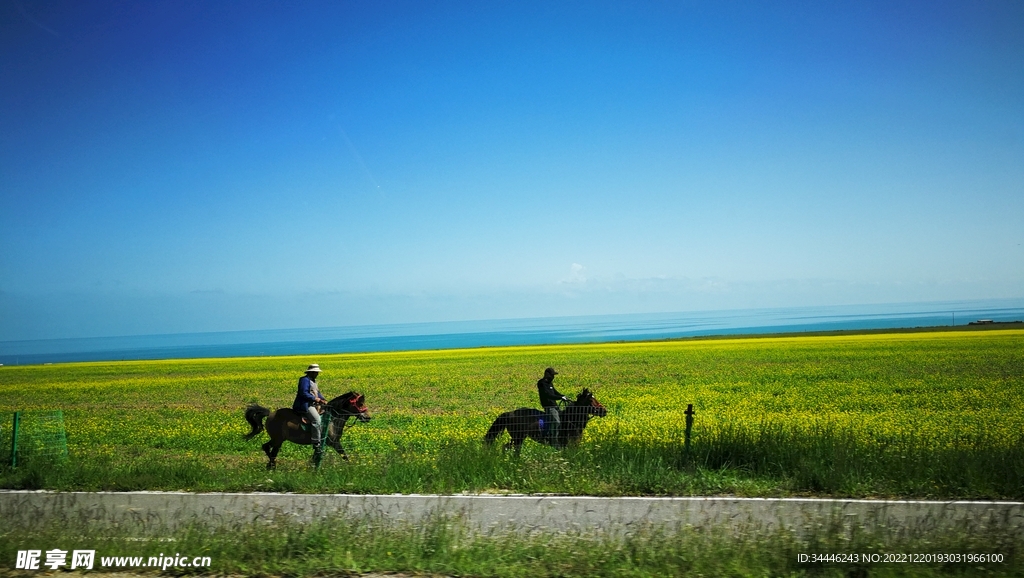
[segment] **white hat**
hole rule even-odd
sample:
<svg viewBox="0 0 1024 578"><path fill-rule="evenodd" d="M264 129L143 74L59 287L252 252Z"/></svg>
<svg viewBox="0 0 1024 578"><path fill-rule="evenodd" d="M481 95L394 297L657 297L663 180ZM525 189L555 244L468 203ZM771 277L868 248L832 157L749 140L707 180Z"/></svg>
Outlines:
<svg viewBox="0 0 1024 578"><path fill-rule="evenodd" d="M318 373L322 371L321 370L318 364L310 364L307 369L305 373L314 372Z"/></svg>

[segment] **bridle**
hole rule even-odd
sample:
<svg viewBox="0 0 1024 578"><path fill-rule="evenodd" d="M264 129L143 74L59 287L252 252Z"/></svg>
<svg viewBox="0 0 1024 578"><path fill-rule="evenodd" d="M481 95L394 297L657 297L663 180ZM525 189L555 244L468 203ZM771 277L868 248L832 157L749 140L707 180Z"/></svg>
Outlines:
<svg viewBox="0 0 1024 578"><path fill-rule="evenodd" d="M332 419L339 418L343 418L346 420L350 417L357 417L368 414L368 409L363 402L364 398L363 394L356 394L349 398L333 400L327 404L328 411L331 415Z"/></svg>

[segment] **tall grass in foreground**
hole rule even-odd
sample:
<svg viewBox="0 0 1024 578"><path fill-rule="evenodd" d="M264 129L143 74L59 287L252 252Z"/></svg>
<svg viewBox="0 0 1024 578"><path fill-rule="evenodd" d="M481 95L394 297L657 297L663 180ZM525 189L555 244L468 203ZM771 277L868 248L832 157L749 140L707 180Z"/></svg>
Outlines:
<svg viewBox="0 0 1024 578"><path fill-rule="evenodd" d="M883 530L844 532L827 526L803 537L787 531L764 532L753 529L740 535L714 530L688 528L674 533L642 528L627 536L611 537L595 534L474 534L456 519L438 519L415 526L386 524L358 519L330 518L303 525L287 522L242 526L223 531L197 527L142 536L121 530L98 527L49 527L0 533L0 567L13 568L17 550L95 549L97 571L126 571L123 567L99 567L103 557L209 556L212 564L208 569L173 569L173 574L208 573L219 575L282 576L343 575L370 572L408 572L480 577L617 576L963 576L967 575L1024 576L1024 539L1001 533L928 532L926 536L896 535ZM886 555L952 554L998 555L997 561L953 562L916 561L884 562ZM856 561L801 563L800 554L839 554L855 557Z"/></svg>
<svg viewBox="0 0 1024 578"><path fill-rule="evenodd" d="M725 493L746 496L826 495L844 497L903 497L977 499L1024 499L1024 434L1011 444L982 435L965 437L940 447L909 434L894 438L870 440L846 427L824 425L810 426L764 423L758 427L733 426L694 436L688 452L682 443L609 438L597 439L560 452L529 442L521 456L482 444L482 440L450 441L427 450L417 447L397 448L385 454L356 455L347 463L330 453L319 471L311 468L306 460L285 461L275 472L265 471L262 454L226 459L143 449L126 456L108 456L57 463L31 461L19 468L0 467L0 486L18 489L103 490L282 491L341 493L437 493L482 492L557 493L584 495L709 495Z"/></svg>
<svg viewBox="0 0 1024 578"><path fill-rule="evenodd" d="M688 461L706 469L737 468L755 475L785 480L792 491L850 496L899 496L981 498L1024 498L1024 431L1017 435L1015 440L998 439L985 433L967 434L941 444L911 433L903 433L893 436L862 436L853 428L830 425L826 422L805 426L764 423L757 428L735 426L719 430L697 445Z"/></svg>

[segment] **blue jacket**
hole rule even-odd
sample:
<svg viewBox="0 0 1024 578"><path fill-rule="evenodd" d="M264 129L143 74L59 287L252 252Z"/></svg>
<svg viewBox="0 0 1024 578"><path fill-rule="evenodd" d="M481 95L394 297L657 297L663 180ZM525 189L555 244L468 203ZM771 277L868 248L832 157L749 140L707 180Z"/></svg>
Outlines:
<svg viewBox="0 0 1024 578"><path fill-rule="evenodd" d="M315 382L311 381L307 376L302 376L298 382L298 388L295 400L292 407L294 411L300 414L305 414L311 404L319 400L324 400L323 396L319 396L319 392L315 385Z"/></svg>

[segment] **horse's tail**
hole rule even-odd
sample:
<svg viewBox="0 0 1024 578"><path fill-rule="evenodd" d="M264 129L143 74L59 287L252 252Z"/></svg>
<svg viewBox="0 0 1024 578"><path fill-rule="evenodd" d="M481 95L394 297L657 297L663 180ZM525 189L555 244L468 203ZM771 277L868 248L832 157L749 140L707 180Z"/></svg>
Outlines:
<svg viewBox="0 0 1024 578"><path fill-rule="evenodd" d="M263 419L270 415L270 410L255 403L249 406L245 413L245 418L251 427L251 431L244 435L244 440L250 440L264 430L264 426Z"/></svg>
<svg viewBox="0 0 1024 578"><path fill-rule="evenodd" d="M493 444L496 438L504 431L508 428L513 416L513 412L506 412L498 416L485 435L484 440L488 445Z"/></svg>

